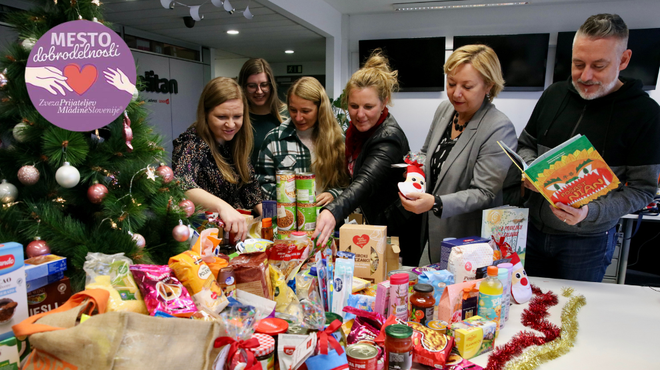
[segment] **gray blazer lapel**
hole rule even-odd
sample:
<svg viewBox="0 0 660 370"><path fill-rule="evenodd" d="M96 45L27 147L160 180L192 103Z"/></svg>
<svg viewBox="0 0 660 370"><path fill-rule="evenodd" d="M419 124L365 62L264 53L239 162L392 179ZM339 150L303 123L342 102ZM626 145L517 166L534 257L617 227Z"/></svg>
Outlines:
<svg viewBox="0 0 660 370"><path fill-rule="evenodd" d="M455 164L459 166L464 165L466 161L462 160L457 163L457 159L474 137L480 124L488 110L492 105L488 100L484 100L480 108L472 118L464 132L462 133L443 164L441 171L434 187L433 194L436 194L443 179L451 167ZM454 172L459 173L464 170L460 168ZM437 146L437 141L435 145Z"/></svg>

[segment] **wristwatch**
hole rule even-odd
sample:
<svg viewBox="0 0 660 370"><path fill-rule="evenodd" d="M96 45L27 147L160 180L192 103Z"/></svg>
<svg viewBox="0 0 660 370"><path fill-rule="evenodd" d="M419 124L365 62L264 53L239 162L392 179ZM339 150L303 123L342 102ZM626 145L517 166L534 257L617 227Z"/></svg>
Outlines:
<svg viewBox="0 0 660 370"><path fill-rule="evenodd" d="M431 209L436 217L440 218L442 213L443 205L440 197L436 195L434 195L434 197L435 201L433 206Z"/></svg>

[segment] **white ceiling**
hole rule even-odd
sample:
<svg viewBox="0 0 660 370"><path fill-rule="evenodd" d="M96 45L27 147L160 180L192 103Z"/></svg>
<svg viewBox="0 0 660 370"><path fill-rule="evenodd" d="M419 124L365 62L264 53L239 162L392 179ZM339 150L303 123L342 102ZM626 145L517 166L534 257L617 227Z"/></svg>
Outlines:
<svg viewBox="0 0 660 370"><path fill-rule="evenodd" d="M290 62L325 61L325 38L268 8L269 0L229 0L237 11L232 15L214 6L207 0L178 0L188 5L202 5L199 12L205 16L203 20L197 22L193 28L186 28L182 17L190 15L188 7L176 5L173 10L163 8L158 0L102 0L106 20L143 31L216 49L216 59L262 57L273 63ZM393 12L392 3L421 2L418 0L323 0L343 14L353 14ZM532 6L550 3L573 2L601 2L609 0L528 0ZM515 0L451 0L447 4L464 4L489 3ZM250 10L255 17L250 20L244 18L241 12L249 4ZM240 30L238 35L229 35L225 32L230 29ZM284 54L285 49L294 49L296 54ZM299 0L303 7L305 0Z"/></svg>
<svg viewBox="0 0 660 370"><path fill-rule="evenodd" d="M205 16L203 20L197 22L193 28L186 28L182 17L190 15L188 8L177 4L172 10L163 8L158 0L102 0L106 20L125 26L176 39L198 44L216 49L216 59L262 57L272 63L295 61L325 61L325 38L253 0L249 2L250 11L255 17L250 20L246 19L241 12L248 6L248 0L229 0L236 11L232 16L222 9L214 6L208 0L178 0L188 5L202 5L199 12ZM229 35L225 32L231 29L239 30L239 35ZM285 49L293 49L296 54L284 54Z"/></svg>

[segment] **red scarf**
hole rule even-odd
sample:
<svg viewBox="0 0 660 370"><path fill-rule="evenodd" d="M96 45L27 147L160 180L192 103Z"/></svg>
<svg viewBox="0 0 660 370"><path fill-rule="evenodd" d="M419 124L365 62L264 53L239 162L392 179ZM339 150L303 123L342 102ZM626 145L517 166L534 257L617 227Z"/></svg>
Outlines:
<svg viewBox="0 0 660 370"><path fill-rule="evenodd" d="M350 125L346 133L345 152L347 167L350 175L352 176L353 174L354 165L361 151L363 145L366 140L371 137L376 130L384 121L388 115L388 110L386 106L376 124L366 132L359 132L353 124Z"/></svg>

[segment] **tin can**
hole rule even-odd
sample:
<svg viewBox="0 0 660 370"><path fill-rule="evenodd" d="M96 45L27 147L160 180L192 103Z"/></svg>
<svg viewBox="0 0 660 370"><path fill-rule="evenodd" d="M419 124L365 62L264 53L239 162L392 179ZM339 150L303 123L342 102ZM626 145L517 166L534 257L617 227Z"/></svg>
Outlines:
<svg viewBox="0 0 660 370"><path fill-rule="evenodd" d="M446 334L447 324L447 323L441 320L434 320L427 322L427 324L426 324L429 328L434 330L442 334Z"/></svg>
<svg viewBox="0 0 660 370"><path fill-rule="evenodd" d="M316 210L317 206L313 203L296 203L296 220L298 231L314 231L316 227L316 221L317 217Z"/></svg>
<svg viewBox="0 0 660 370"><path fill-rule="evenodd" d="M296 181L295 183L296 176L294 171L286 170L281 170L276 172L276 199L278 203L296 203Z"/></svg>
<svg viewBox="0 0 660 370"><path fill-rule="evenodd" d="M296 188L296 202L305 204L314 204L316 201L316 192L315 173L304 173L296 174L295 178Z"/></svg>
<svg viewBox="0 0 660 370"><path fill-rule="evenodd" d="M278 231L289 230L296 231L296 207L295 203L277 203L277 223Z"/></svg>
<svg viewBox="0 0 660 370"><path fill-rule="evenodd" d="M375 346L365 343L358 343L347 346L346 353L349 370L377 370L377 360L378 350Z"/></svg>

